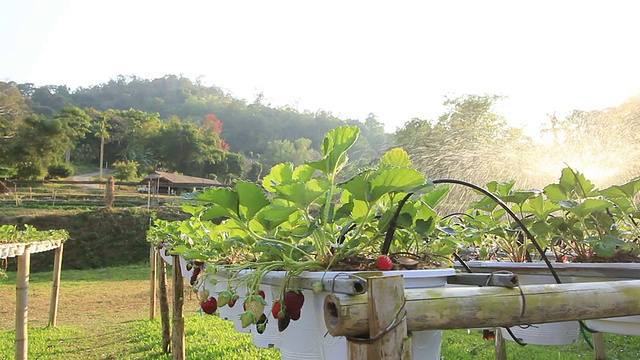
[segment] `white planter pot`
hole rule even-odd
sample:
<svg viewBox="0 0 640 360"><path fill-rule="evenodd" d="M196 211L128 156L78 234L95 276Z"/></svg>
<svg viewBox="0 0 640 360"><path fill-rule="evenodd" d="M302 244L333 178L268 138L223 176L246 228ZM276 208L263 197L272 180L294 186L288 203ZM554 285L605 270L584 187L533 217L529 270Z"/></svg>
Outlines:
<svg viewBox="0 0 640 360"><path fill-rule="evenodd" d="M186 281L190 281L191 277L193 273L193 266L192 266L188 269L187 264L188 266L189 262L181 256L179 257L180 261L181 271L183 277Z"/></svg>
<svg viewBox="0 0 640 360"><path fill-rule="evenodd" d="M324 299L328 293L315 294L309 290L303 290L305 301L301 311L302 315L298 321L291 321L287 329L280 333L280 348L283 360L311 359L315 360L330 359L348 359L347 340L343 337L334 337L329 334L324 321ZM445 286L447 281L446 277L455 274L455 269L434 269L432 270L421 270L401 271L405 279L405 288L428 288ZM440 360L440 355L442 332L438 330L434 331L422 331L413 333L413 360ZM301 274L301 277L319 281L323 278L333 278L344 272L312 272ZM383 272L386 275L397 274L398 271Z"/></svg>
<svg viewBox="0 0 640 360"><path fill-rule="evenodd" d="M587 327L592 330L602 332L633 336L640 336L640 316L627 316L623 317L619 317L590 320L585 321Z"/></svg>
<svg viewBox="0 0 640 360"><path fill-rule="evenodd" d="M515 326L510 328L514 335L526 344L541 345L569 345L578 342L580 337L580 325L578 321L569 321L567 322L560 322L540 324L533 324L528 327ZM554 279L551 275L519 275L519 284L524 285L549 284L555 283ZM504 340L513 341L512 337L508 333L505 329L501 329ZM513 263L513 267L517 267L520 263Z"/></svg>
<svg viewBox="0 0 640 360"><path fill-rule="evenodd" d="M526 344L541 345L567 345L575 343L579 340L580 334L580 327L578 321L570 321L568 322L562 322L539 324L535 324L528 327L523 327L515 326L510 328L514 335ZM501 328L502 335L506 340L513 341L512 337L508 333L505 328Z"/></svg>
<svg viewBox="0 0 640 360"><path fill-rule="evenodd" d="M173 265L173 257L170 255L168 255L166 254L167 250L164 246L163 248L159 249L156 248L156 250L164 262L165 261L167 264L172 265Z"/></svg>

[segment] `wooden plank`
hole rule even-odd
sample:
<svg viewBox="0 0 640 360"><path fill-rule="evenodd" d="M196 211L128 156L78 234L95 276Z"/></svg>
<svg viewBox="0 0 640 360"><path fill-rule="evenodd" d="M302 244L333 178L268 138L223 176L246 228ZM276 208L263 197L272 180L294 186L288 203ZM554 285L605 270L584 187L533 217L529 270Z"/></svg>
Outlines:
<svg viewBox="0 0 640 360"><path fill-rule="evenodd" d="M55 251L53 271L53 280L49 311L49 321L48 325L52 327L57 327L57 317L59 301L59 293L61 272L63 255L64 244L62 242L59 247Z"/></svg>
<svg viewBox="0 0 640 360"><path fill-rule="evenodd" d="M155 246L151 245L150 248L150 313L149 315L151 320L155 319L156 314L157 284L157 267L158 255L155 249Z"/></svg>
<svg viewBox="0 0 640 360"><path fill-rule="evenodd" d="M173 257L173 290L173 316L172 349L172 356L173 360L185 360L186 356L185 352L184 313L183 315L184 305L184 280L182 276L179 256L175 255Z"/></svg>
<svg viewBox="0 0 640 360"><path fill-rule="evenodd" d="M18 267L16 283L16 316L15 320L16 324L15 333L15 360L24 360L28 359L28 293L30 269L30 251L29 246L26 246L23 254L18 257L17 267Z"/></svg>
<svg viewBox="0 0 640 360"><path fill-rule="evenodd" d="M171 352L171 339L170 316L167 281L166 262L164 261L158 261L157 263L159 271L159 296L160 308L162 327L163 351L167 354Z"/></svg>
<svg viewBox="0 0 640 360"><path fill-rule="evenodd" d="M410 347L410 342L405 341L407 337L406 312L404 305L404 281L401 275L379 277L372 277L368 279L368 289L367 294L368 302L369 336L370 341L364 342L348 339L350 343L349 349L353 350L350 354L350 360L378 359L383 360L396 360L403 359L410 360L411 356L410 351L407 357L405 345Z"/></svg>
<svg viewBox="0 0 640 360"><path fill-rule="evenodd" d="M520 325L564 321L593 319L623 316L640 315L640 280L538 285L528 285L513 289L498 287L451 287L404 290L407 299L408 331L414 331L444 329L461 329L481 327L506 327ZM368 303L366 295L351 296L340 294L329 294L325 300L325 323L330 333L335 336L356 336L369 333L369 322L366 313Z"/></svg>
<svg viewBox="0 0 640 360"><path fill-rule="evenodd" d="M604 333L594 333L593 338L595 354L595 360L606 360L607 358L605 346L604 335Z"/></svg>
<svg viewBox="0 0 640 360"><path fill-rule="evenodd" d="M495 335L494 352L495 360L506 360L507 358L506 347L505 341L502 335L502 332L500 328L494 328L493 330Z"/></svg>

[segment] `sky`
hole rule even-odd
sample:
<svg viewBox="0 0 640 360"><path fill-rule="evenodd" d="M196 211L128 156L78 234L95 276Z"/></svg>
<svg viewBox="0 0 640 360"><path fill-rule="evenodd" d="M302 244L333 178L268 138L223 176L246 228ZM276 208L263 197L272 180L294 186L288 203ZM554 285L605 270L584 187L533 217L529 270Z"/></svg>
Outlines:
<svg viewBox="0 0 640 360"><path fill-rule="evenodd" d="M373 112L389 132L413 118L435 119L443 113L445 96L454 97L466 94L496 94L506 96L495 109L512 124L532 133L554 113L562 117L573 110L592 110L615 106L640 93L640 49L638 45L640 1L548 1L544 0L496 1L397 1L211 0L201 1L91 0L0 0L0 81L30 82L39 85L66 85L72 89L105 83L121 74L151 79L173 73L222 88L236 97L252 101L260 93L271 106L289 105L300 110L325 110L345 119L364 119Z"/></svg>

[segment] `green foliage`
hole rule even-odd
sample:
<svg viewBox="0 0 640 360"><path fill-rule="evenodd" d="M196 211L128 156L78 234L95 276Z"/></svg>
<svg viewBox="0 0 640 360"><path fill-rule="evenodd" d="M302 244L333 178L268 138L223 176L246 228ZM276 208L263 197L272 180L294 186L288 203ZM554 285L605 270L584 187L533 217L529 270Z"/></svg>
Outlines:
<svg viewBox="0 0 640 360"><path fill-rule="evenodd" d="M258 182L261 178L263 167L261 163L257 162L252 162L250 166L250 168L246 175L247 179L254 182Z"/></svg>
<svg viewBox="0 0 640 360"><path fill-rule="evenodd" d="M343 126L328 132L325 136L320 160L296 166L290 162L275 165L262 181L264 188L254 183L241 181L235 182L235 188L209 188L193 197L203 205L186 207L185 210L193 215L190 219L175 223L156 220L147 240L189 260L201 260L213 264L228 264L224 267L230 271L252 269L250 279L244 279L253 294L265 274L274 270L285 270L289 278L304 271L327 270L344 261L359 260L364 265L374 263L380 253L409 251L427 256L432 254L426 243L426 238L435 232L433 224L436 214L427 201L436 207L447 192L440 189L432 196L426 195L433 189L419 172L410 168L411 162L407 153L400 149L393 149L384 155L379 163L366 169L360 174L345 183L337 183L340 171L348 165L348 152L358 139L359 129L354 126ZM257 319L250 313L246 313L242 322L256 323ZM410 200L414 192L421 193ZM287 285L285 280L281 294ZM387 240L386 234L394 235Z"/></svg>
<svg viewBox="0 0 640 360"><path fill-rule="evenodd" d="M42 241L57 241L62 242L66 241L69 235L66 230L45 230L39 231L34 227L29 225L25 225L23 230L18 229L16 225L0 225L0 244L23 243Z"/></svg>
<svg viewBox="0 0 640 360"><path fill-rule="evenodd" d="M116 170L114 177L119 180L125 181L135 179L138 175L138 163L134 161L120 161L113 164L113 166Z"/></svg>
<svg viewBox="0 0 640 360"><path fill-rule="evenodd" d="M267 147L261 159L264 164L272 166L279 163L286 162L290 162L296 165L300 165L305 162L315 160L319 157L319 153L311 148L311 139L301 138L292 142L288 140L275 140L267 143Z"/></svg>
<svg viewBox="0 0 640 360"><path fill-rule="evenodd" d="M522 130L507 125L506 119L494 111L495 104L503 98L495 95L465 95L455 98L446 98L444 105L447 109L437 120L412 119L394 134L394 144L405 149L415 161L416 168L427 174L431 178L454 178L482 184L495 180L500 181L508 181L515 178L520 178L519 173L524 167L522 161L526 161L526 156L514 156L510 154L528 154L527 149L531 147L531 140L523 134ZM467 193L456 188L456 193Z"/></svg>
<svg viewBox="0 0 640 360"><path fill-rule="evenodd" d="M61 163L63 164L50 165L47 169L47 179L58 179L70 177L74 174L74 169L72 165L67 163Z"/></svg>
<svg viewBox="0 0 640 360"><path fill-rule="evenodd" d="M640 180L635 179L621 185L612 186L600 191L581 173L568 167L563 169L558 182L545 186L544 191L536 190L514 190L514 182L506 183L490 182L487 186L487 190L504 202L520 219L541 246L553 252L557 259L571 259L579 262L610 261L618 257L637 257L640 253L640 247L636 241L640 233L640 229L634 219L640 212L639 204L634 203L634 199L640 190ZM472 204L464 217L459 218L458 227L448 229L457 240L463 240L461 247L467 246L496 249L504 253L512 261L525 261L537 256L532 245L526 237L521 225L516 222L487 195Z"/></svg>

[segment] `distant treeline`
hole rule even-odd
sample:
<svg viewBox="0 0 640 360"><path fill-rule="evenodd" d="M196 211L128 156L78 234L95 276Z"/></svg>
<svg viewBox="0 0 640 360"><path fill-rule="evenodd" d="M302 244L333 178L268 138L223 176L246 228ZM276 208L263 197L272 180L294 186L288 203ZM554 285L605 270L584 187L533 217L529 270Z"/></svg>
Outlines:
<svg viewBox="0 0 640 360"><path fill-rule="evenodd" d="M102 150L103 163L121 165L123 177L136 172L140 174L156 168L227 181L233 178L244 177L256 179L273 164L285 161L299 163L317 157L323 135L329 130L341 125L354 124L362 129L361 139L352 156L365 162L379 154L390 137L373 114L362 120L336 118L328 111L302 111L289 107L272 107L263 103L260 95L251 104L243 99L237 99L214 86L206 86L182 77L168 75L154 80L122 76L103 84L72 90L63 85L36 86L29 83L0 82L0 167L0 177L38 178L64 173L58 166L70 161L99 164Z"/></svg>

